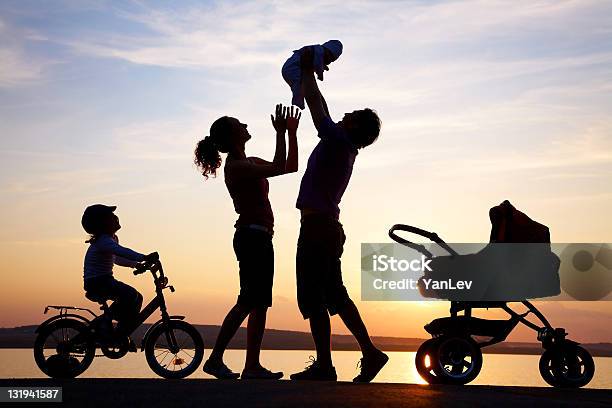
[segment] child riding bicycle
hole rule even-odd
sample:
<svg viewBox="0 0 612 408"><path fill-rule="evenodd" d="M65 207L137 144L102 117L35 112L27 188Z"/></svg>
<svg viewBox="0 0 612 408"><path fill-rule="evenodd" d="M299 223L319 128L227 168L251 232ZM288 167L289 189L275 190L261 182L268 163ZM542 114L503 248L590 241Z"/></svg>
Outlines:
<svg viewBox="0 0 612 408"><path fill-rule="evenodd" d="M108 206L100 204L95 204L86 208L82 217L82 225L85 231L90 234L90 238L86 242L90 244L84 259L84 288L86 292L85 296L92 301L102 303L108 300L112 300L113 304L109 308L110 316L118 322L117 333L129 333L130 322L137 316L142 305L143 297L136 289L114 278L113 273L113 264L134 268L140 265L139 262L146 261L150 262L158 260L158 255L155 251L147 256L120 245L116 233L121 227L118 217L114 213L116 206ZM109 321L103 330L113 329Z"/></svg>

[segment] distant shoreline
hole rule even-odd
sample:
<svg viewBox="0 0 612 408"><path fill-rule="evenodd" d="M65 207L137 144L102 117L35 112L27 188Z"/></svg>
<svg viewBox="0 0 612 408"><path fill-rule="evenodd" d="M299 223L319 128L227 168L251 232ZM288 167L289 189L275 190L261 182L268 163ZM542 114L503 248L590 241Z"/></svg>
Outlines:
<svg viewBox="0 0 612 408"><path fill-rule="evenodd" d="M314 345L310 333L295 331L272 329L267 329L262 346L263 350L314 350ZM0 328L0 349L27 349L32 348L36 335L35 330L38 326L31 325L11 328ZM542 354L542 348L539 343L523 342L504 342L495 345L483 348L483 353L492 354L537 355ZM372 336L373 341L383 350L391 351L414 352L427 339L378 336ZM332 339L333 350L340 351L359 351L358 345L352 336L333 334ZM612 357L612 343L587 343L582 345L589 350L594 357ZM211 348L219 330L219 326L213 325L195 325L203 338L207 349ZM246 328L240 328L229 346L230 349L246 349ZM140 344L142 337L150 325L146 324L138 329L132 337L136 343Z"/></svg>

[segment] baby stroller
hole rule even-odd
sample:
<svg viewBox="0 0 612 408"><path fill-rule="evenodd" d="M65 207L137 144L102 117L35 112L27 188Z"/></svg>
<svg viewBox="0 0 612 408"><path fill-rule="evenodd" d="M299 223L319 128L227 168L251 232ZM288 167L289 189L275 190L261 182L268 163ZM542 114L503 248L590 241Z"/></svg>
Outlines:
<svg viewBox="0 0 612 408"><path fill-rule="evenodd" d="M540 374L550 386L576 388L586 386L593 377L595 369L594 362L589 352L577 343L566 338L567 334L563 328L553 328L542 313L527 299L554 295L560 293L558 273L559 260L550 250L549 245L539 245L548 248L547 253L538 255L538 259L545 259L544 263L539 264L545 268L543 290L538 294L528 291L532 285L522 283L528 292L522 296L504 300L471 301L451 300L450 316L436 319L425 326L426 331L433 336L417 349L415 360L417 371L427 383L466 384L477 378L482 366L482 348L504 341L519 322L534 330L544 350L539 362ZM547 227L532 220L514 207L507 200L489 211L492 227L489 247L494 247L493 243L550 243L549 231ZM469 256L473 259L492 249L484 248L480 254L460 255L436 234L412 226L397 224L390 229L389 236L395 241L416 250L434 262L449 263L449 259L459 260ZM397 235L396 231L408 232L427 238L449 253L449 256L435 257L425 246L407 240ZM500 308L508 314L510 318L503 320L492 320L472 317L473 308ZM518 313L507 305L513 301L520 301L528 310L524 313ZM431 293L421 290L422 295L448 299L445 292ZM536 324L526 318L531 314L540 321ZM487 339L483 341L474 340L474 336Z"/></svg>

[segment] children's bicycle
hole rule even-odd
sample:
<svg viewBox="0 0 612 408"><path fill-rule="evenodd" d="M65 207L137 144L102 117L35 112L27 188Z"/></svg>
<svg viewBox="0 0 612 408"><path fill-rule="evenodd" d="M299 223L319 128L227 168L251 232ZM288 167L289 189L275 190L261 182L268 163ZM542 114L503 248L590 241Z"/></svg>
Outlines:
<svg viewBox="0 0 612 408"><path fill-rule="evenodd" d="M186 377L194 372L200 365L204 354L204 344L201 336L194 326L184 321L184 316L168 315L163 290L168 289L174 293L174 287L168 284L161 262L157 261L146 262L133 271L135 276L150 271L154 280L156 295L140 312L132 324L120 333L112 328L112 319L106 299L94 299L101 304L102 315L97 315L89 309L70 306L46 306L44 314L51 310L57 310L58 314L44 321L36 330L37 335L34 347L34 357L36 363L43 373L54 378L75 378L87 370L96 355L96 347L100 348L102 355L112 359L124 357L130 351L138 351L129 336L148 318L159 308L162 318L150 326L142 340L141 349L145 354L148 365L158 375L164 378L177 379Z"/></svg>

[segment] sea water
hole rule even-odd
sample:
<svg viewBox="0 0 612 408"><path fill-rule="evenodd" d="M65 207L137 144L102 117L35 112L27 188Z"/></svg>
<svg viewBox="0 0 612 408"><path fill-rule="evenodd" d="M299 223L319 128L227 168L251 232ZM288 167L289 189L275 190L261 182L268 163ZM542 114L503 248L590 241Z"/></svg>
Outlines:
<svg viewBox="0 0 612 408"><path fill-rule="evenodd" d="M548 387L539 374L538 366L539 355L484 354L482 371L471 384L486 385ZM118 360L111 360L104 357L96 357L90 368L80 377L87 378L157 378L156 374L151 371L146 362L144 352L131 353ZM0 349L0 378L45 378L44 374L36 367L31 349ZM398 383L425 383L417 373L414 362L415 352L387 352L390 358L388 363L373 382ZM273 371L283 371L287 379L291 373L300 371L308 364L310 355L314 355L314 351L302 350L262 350L261 355L262 364ZM356 365L362 355L356 351L334 351L333 357L339 381L349 381L360 372ZM612 389L612 357L595 357L596 374L587 388ZM241 371L245 356L245 350L228 350L225 354L225 363L235 371ZM190 378L212 378L199 368ZM206 359L210 350L205 350Z"/></svg>

